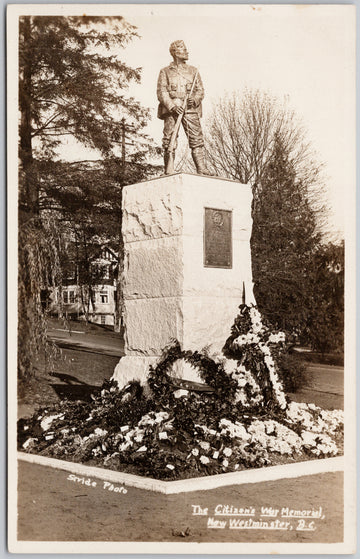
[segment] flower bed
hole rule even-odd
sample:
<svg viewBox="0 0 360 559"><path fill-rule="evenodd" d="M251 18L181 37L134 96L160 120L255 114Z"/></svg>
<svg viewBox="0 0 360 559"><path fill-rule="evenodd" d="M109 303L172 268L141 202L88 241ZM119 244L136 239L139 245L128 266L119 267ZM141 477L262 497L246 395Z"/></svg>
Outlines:
<svg viewBox="0 0 360 559"><path fill-rule="evenodd" d="M19 421L18 438L19 448L29 452L136 473L160 479L177 479L199 475L208 475L311 458L335 456L342 451L343 414L340 410L326 411L312 404L301 404L288 401L278 374L277 359L284 347L286 337L280 332L274 333L264 324L256 307L242 305L224 349L224 355L219 360L204 353L183 351L177 341L167 348L156 367L150 370L147 387L143 387L134 381L120 391L114 381L106 382L89 403L64 401L54 406L42 409L31 418ZM210 390L200 392L178 388L178 379L174 379L174 366L180 359L191 365Z"/></svg>

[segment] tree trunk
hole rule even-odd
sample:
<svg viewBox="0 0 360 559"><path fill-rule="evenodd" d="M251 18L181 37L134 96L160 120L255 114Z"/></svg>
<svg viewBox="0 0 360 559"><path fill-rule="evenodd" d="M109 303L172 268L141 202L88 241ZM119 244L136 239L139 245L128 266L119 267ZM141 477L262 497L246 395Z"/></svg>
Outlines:
<svg viewBox="0 0 360 559"><path fill-rule="evenodd" d="M20 145L19 156L21 161L23 176L23 196L22 205L31 216L35 216L39 214L39 187L35 176L32 145L32 118L31 109L32 87L32 55L29 46L31 43L31 17L24 17L23 53L25 61L23 73L19 82L19 102L21 115L20 126Z"/></svg>

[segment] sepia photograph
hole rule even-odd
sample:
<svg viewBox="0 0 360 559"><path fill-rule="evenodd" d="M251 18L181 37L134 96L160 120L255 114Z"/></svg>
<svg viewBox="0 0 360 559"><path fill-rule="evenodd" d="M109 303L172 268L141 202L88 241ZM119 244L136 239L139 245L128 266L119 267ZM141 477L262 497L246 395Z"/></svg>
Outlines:
<svg viewBox="0 0 360 559"><path fill-rule="evenodd" d="M14 4L7 7L8 322L8 549L14 553L347 554L356 552L356 514L355 165L355 5L184 4Z"/></svg>

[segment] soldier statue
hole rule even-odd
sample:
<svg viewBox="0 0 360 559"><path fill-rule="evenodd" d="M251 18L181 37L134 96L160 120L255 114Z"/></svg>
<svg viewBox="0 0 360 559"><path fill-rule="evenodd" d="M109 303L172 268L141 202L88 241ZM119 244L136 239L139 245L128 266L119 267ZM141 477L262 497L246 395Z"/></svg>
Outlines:
<svg viewBox="0 0 360 559"><path fill-rule="evenodd" d="M157 87L157 94L159 102L158 117L164 121L163 140L165 173L170 175L173 171L174 152L177 146L177 135L181 120L192 153L192 157L198 174L209 174L205 164L204 141L200 121L202 114L202 101L204 97L204 90L201 78L196 68L187 64L188 56L187 48L182 40L177 40L171 44L169 49L174 61L160 71Z"/></svg>

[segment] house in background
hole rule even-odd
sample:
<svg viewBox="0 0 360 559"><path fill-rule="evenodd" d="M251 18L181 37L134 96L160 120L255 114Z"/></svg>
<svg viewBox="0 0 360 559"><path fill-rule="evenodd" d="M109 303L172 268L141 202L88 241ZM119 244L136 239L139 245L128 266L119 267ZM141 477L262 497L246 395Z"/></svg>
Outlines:
<svg viewBox="0 0 360 559"><path fill-rule="evenodd" d="M89 267L91 279L93 280L86 283L79 280L80 275L78 263L74 263L73 271L68 278L63 278L63 286L55 288L50 298L49 310L51 314L60 315L75 319L86 319L90 322L105 325L114 325L116 289L116 278L118 262L117 254L107 246L103 246L97 256L91 260Z"/></svg>

